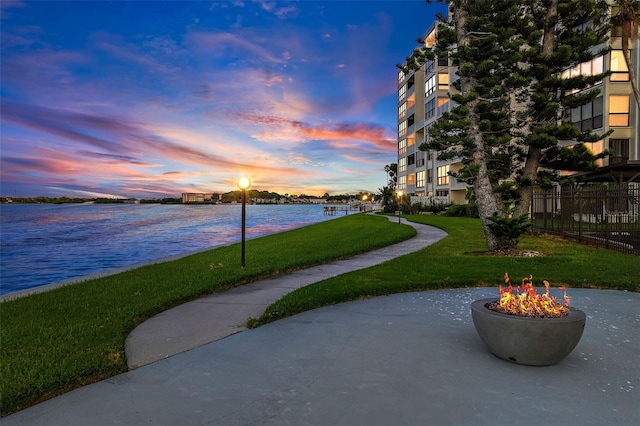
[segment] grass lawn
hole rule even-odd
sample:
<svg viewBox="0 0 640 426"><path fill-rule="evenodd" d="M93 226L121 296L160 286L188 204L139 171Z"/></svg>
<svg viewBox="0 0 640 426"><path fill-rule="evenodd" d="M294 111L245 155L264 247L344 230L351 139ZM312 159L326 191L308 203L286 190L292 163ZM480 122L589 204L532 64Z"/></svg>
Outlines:
<svg viewBox="0 0 640 426"><path fill-rule="evenodd" d="M240 268L240 244L222 247L168 262L146 266L114 275L91 280L0 304L0 370L1 414L5 415L83 385L113 376L127 370L124 348L125 338L135 326L150 317L172 307L201 296L259 279L347 257L407 239L415 235L413 228L392 223L385 217L355 214L293 230L246 241L246 268Z"/></svg>
<svg viewBox="0 0 640 426"><path fill-rule="evenodd" d="M346 274L306 286L286 295L266 310L265 314L250 324L255 326L297 313L326 305L394 293L446 288L477 286L495 286L498 297L497 285L502 284L503 273L508 272L513 283L519 283L522 277L533 275L534 285L542 287L542 280L550 281L551 286L586 287L640 291L640 259L636 256L590 247L557 237L524 235L519 245L519 249L536 251L545 255L538 257L512 257L482 256L486 246L479 220L475 219L420 215L404 216L411 221L432 225L444 230L449 234L446 238L422 250L367 269Z"/></svg>

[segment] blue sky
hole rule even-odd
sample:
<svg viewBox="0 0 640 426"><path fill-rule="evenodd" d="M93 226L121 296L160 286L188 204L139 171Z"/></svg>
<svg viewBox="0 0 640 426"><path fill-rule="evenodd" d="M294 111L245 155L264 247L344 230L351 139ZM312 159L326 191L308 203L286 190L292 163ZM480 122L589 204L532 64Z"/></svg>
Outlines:
<svg viewBox="0 0 640 426"><path fill-rule="evenodd" d="M374 192L386 184L385 165L397 161L397 64L404 60L444 6L427 4L422 0L400 1L75 1L1 1L1 41L0 190L2 196L109 196L150 198L176 196L183 192L225 192L236 189L236 181L241 175L252 178L252 188L282 193L315 195Z"/></svg>

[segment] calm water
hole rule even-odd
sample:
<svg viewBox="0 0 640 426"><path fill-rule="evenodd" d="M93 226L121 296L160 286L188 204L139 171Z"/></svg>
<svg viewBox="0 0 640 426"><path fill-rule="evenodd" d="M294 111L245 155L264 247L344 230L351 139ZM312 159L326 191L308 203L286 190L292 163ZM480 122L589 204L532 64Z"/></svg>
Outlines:
<svg viewBox="0 0 640 426"><path fill-rule="evenodd" d="M241 241L241 205L81 204L52 205L48 204L5 204L0 207L0 295L123 267L134 265ZM324 216L324 205L247 205L246 238L253 238L334 218L340 216Z"/></svg>

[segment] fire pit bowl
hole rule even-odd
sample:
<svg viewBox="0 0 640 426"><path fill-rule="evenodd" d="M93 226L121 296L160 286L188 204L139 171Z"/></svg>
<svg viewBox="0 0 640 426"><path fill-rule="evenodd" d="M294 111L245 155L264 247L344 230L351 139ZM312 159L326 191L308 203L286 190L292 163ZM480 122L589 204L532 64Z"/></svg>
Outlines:
<svg viewBox="0 0 640 426"><path fill-rule="evenodd" d="M485 306L497 299L480 299L471 304L472 317L474 325L481 339L492 353L501 359L518 364L534 366L544 366L556 364L570 353L578 343L583 333L586 320L586 313L571 307L567 316L556 318L536 318L513 315L496 312Z"/></svg>

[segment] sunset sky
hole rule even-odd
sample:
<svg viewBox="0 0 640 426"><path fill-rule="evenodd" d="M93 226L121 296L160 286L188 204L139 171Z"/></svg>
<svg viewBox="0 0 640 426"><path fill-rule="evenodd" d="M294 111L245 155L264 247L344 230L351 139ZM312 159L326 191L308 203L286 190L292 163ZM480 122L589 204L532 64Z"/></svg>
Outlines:
<svg viewBox="0 0 640 426"><path fill-rule="evenodd" d="M376 192L386 184L385 165L397 161L397 64L405 60L444 5L428 5L422 0L400 1L109 1L1 1L1 28L0 195L14 197L48 196L161 198L178 196L183 192L227 192L235 189L239 176L250 176L253 188L281 193L313 195Z"/></svg>

